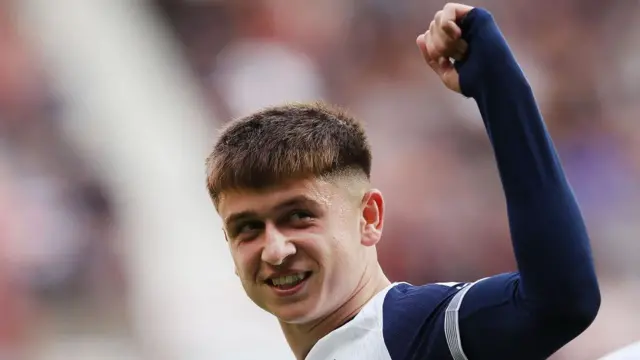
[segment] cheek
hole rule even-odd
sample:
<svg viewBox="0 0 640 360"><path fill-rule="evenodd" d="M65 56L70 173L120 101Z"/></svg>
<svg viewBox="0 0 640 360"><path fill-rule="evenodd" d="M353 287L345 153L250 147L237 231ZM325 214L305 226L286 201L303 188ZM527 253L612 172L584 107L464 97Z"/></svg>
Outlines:
<svg viewBox="0 0 640 360"><path fill-rule="evenodd" d="M253 247L248 244L244 244L237 247L231 251L232 256L235 267L236 274L242 279L250 277L256 271L259 266L259 262L260 256L259 249Z"/></svg>
<svg viewBox="0 0 640 360"><path fill-rule="evenodd" d="M358 271L366 258L365 254L366 248L361 242L361 237L360 224L358 219L350 218L346 218L340 225L333 234L332 255L335 259L335 266L340 268L340 272L344 275L345 273L350 274L358 274Z"/></svg>
<svg viewBox="0 0 640 360"><path fill-rule="evenodd" d="M327 234L325 238L327 243L327 251L332 259L332 261L336 263L336 266L345 266L357 259L360 241L359 242L358 230L356 226L340 226L333 231Z"/></svg>
<svg viewBox="0 0 640 360"><path fill-rule="evenodd" d="M324 262L330 252L330 246L326 232L313 231L313 232L298 233L296 238L293 242L296 248L296 254L293 258L303 257L307 257L316 262Z"/></svg>
<svg viewBox="0 0 640 360"><path fill-rule="evenodd" d="M341 247L346 251L357 251L361 246L361 229L362 225L359 217L349 213L339 219L334 233Z"/></svg>

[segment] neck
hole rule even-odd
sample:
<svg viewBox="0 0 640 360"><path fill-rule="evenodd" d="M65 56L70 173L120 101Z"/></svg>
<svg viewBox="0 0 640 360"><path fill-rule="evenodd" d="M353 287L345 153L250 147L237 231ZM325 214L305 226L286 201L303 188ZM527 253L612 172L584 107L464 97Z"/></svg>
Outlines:
<svg viewBox="0 0 640 360"><path fill-rule="evenodd" d="M325 316L309 323L301 324L290 324L281 322L280 324L286 339L297 360L304 360L307 355L315 344L322 338L344 324L357 315L364 306L377 294L391 283L384 274L381 268L376 263L376 269L368 274L365 272L354 292L345 303L332 312Z"/></svg>

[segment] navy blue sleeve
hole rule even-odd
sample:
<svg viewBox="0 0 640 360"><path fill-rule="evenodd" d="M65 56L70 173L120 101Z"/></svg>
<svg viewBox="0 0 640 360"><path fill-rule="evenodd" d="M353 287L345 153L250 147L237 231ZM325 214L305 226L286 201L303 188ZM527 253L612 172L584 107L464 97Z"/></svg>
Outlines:
<svg viewBox="0 0 640 360"><path fill-rule="evenodd" d="M463 350L469 360L486 359L545 359L585 330L595 318L600 304L600 294L594 268L588 236L584 222L536 103L530 86L490 13L478 8L471 11L462 23L463 38L469 43L467 58L455 65L459 72L462 93L476 101L492 145L506 199L511 236L519 273L501 275L484 280L471 287L463 299L459 313L460 335Z"/></svg>
<svg viewBox="0 0 640 360"><path fill-rule="evenodd" d="M407 284L401 284L392 288L386 295L383 307L383 335L385 344L392 360L407 360L411 359L430 360L442 360L451 359L444 333L444 315L446 307L450 300L465 284L431 284L420 286L414 286Z"/></svg>

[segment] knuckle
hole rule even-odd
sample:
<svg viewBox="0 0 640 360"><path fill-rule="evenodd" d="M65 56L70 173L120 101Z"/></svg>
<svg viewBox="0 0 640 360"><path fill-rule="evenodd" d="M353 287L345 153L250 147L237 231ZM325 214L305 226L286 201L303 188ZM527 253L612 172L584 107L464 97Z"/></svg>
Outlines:
<svg viewBox="0 0 640 360"><path fill-rule="evenodd" d="M434 43L434 47L435 51L439 54L444 54L447 50L447 46L441 41L435 41Z"/></svg>
<svg viewBox="0 0 640 360"><path fill-rule="evenodd" d="M435 44L432 38L429 38L426 42L426 46L427 54L429 57L429 58L433 59L437 57L438 52L436 48Z"/></svg>
<svg viewBox="0 0 640 360"><path fill-rule="evenodd" d="M430 36L426 36L425 39L425 47L427 51L428 54L430 55L433 50L433 42Z"/></svg>
<svg viewBox="0 0 640 360"><path fill-rule="evenodd" d="M437 12L434 18L436 27L437 25L439 28L442 21L443 15L443 11L441 10Z"/></svg>

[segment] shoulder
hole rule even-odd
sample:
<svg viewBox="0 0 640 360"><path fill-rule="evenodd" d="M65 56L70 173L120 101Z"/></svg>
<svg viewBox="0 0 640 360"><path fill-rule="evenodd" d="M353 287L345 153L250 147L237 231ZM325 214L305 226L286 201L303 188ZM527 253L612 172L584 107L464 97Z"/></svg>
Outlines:
<svg viewBox="0 0 640 360"><path fill-rule="evenodd" d="M434 298L439 298L460 289L468 283L464 282L449 282L433 283L422 285L414 285L402 282L401 283L397 283L387 292L386 297L387 300L407 300L417 296L420 297Z"/></svg>
<svg viewBox="0 0 640 360"><path fill-rule="evenodd" d="M385 296L383 308L383 316L390 314L399 315L403 313L410 313L414 316L416 311L422 313L435 310L440 306L446 303L449 298L468 284L466 283L457 283L451 282L449 283L435 283L417 286L406 283L399 283L390 289Z"/></svg>
<svg viewBox="0 0 640 360"><path fill-rule="evenodd" d="M451 298L469 283L435 283L418 286L400 282L386 293L382 310L382 320L385 345L394 359L404 359L408 353L419 354L426 357L439 355L441 351L448 351L444 334L444 312Z"/></svg>

